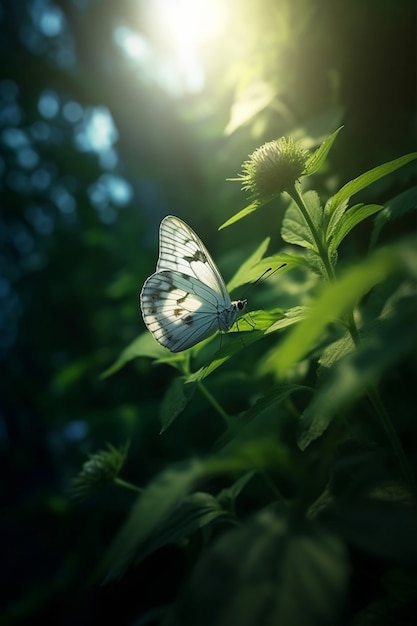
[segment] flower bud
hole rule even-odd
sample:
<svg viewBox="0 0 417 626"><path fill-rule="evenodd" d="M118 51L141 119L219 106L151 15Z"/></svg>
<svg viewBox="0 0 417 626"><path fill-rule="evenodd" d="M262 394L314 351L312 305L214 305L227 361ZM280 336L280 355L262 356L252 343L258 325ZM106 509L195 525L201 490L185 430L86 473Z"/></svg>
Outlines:
<svg viewBox="0 0 417 626"><path fill-rule="evenodd" d="M249 192L252 200L259 204L263 204L277 195L292 188L299 177L305 173L305 166L309 156L308 152L295 143L291 137L287 139L283 137L281 139L268 142L256 149L242 165L242 172L239 176L243 190Z"/></svg>

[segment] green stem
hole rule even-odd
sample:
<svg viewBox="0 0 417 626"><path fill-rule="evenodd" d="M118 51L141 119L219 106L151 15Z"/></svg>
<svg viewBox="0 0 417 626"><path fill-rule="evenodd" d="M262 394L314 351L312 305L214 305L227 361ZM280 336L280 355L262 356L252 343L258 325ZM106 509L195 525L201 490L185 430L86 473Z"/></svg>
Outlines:
<svg viewBox="0 0 417 626"><path fill-rule="evenodd" d="M414 476L396 431L382 401L378 391L376 388L371 388L368 392L368 396L378 416L393 451L397 459L404 480L415 495L417 492L417 488Z"/></svg>
<svg viewBox="0 0 417 626"><path fill-rule="evenodd" d="M115 478L114 478L113 482L119 486L132 490L138 493L142 493L143 489L140 488L135 485L117 477Z"/></svg>
<svg viewBox="0 0 417 626"><path fill-rule="evenodd" d="M214 396L210 393L203 383L200 381L198 384L199 389L223 419L228 429L230 428L231 419L229 415L228 415L217 401Z"/></svg>
<svg viewBox="0 0 417 626"><path fill-rule="evenodd" d="M309 228L317 247L318 253L322 260L326 270L329 281L335 279L335 274L334 269L330 262L325 245L320 234L310 216L302 198L295 185L288 193L297 205L301 212Z"/></svg>

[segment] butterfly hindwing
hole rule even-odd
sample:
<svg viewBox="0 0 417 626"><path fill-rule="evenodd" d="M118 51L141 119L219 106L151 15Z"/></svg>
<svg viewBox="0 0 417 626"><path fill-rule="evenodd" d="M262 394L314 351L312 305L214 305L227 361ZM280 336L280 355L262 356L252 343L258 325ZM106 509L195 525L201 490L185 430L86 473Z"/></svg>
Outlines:
<svg viewBox="0 0 417 626"><path fill-rule="evenodd" d="M206 299L208 292L203 284L204 291L202 296L200 282L193 277L166 270L161 272L157 272L147 279L144 285L141 296L141 302L143 317L148 328L160 344L175 352L187 349L214 333L219 328L217 315L212 312L216 311L212 296Z"/></svg>

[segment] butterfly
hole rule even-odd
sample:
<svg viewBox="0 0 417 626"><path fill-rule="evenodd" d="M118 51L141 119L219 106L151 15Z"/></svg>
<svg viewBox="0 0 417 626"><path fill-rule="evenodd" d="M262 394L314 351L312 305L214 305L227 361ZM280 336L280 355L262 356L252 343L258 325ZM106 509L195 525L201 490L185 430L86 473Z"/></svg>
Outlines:
<svg viewBox="0 0 417 626"><path fill-rule="evenodd" d="M190 348L217 331L226 332L232 327L239 314L246 306L248 300L231 300L224 281L216 265L205 246L195 232L187 224L177 217L169 215L161 221L159 235L159 256L155 272L145 281L140 294L140 306L145 325L159 343L173 352L179 352Z"/></svg>

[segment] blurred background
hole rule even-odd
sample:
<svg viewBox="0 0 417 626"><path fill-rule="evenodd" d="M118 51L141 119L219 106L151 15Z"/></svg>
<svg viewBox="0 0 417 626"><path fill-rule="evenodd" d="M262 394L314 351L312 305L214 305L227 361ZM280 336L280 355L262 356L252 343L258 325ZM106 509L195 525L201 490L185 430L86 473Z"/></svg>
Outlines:
<svg viewBox="0 0 417 626"><path fill-rule="evenodd" d="M216 228L248 203L236 184L225 180L236 175L247 155L264 142L291 134L312 148L343 123L344 127L330 155L327 168L310 183L326 198L344 182L370 168L416 149L416 5L412 0L80 0L12 0L0 2L0 242L0 355L1 361L0 446L3 465L1 624L95 624L116 615L118 624L132 623L140 605L146 608L171 599L166 570L157 558L146 567L159 572L159 590L146 569L136 577L104 588L92 584L96 567L135 495L113 487L78 506L68 496L70 482L89 454L111 442L115 447L131 441L125 476L141 486L167 464L208 448L214 434L199 427L199 403L193 406L193 419L161 436L157 414L160 398L172 374L168 368L151 368L148 360L137 358L114 376L103 380L100 375L144 328L138 305L138 294L145 278L155 269L159 221L167 214L179 215L199 233L227 278L266 235L272 235L274 248L279 247L279 228L270 233L280 201L219 234ZM410 184L413 168L404 168L366 192L373 203L384 202ZM367 232L363 228L354 245L367 249Z"/></svg>

